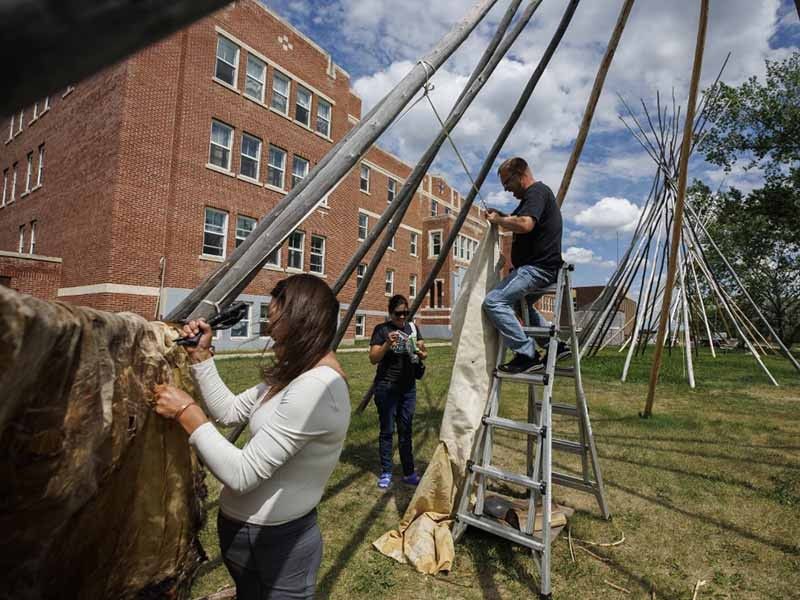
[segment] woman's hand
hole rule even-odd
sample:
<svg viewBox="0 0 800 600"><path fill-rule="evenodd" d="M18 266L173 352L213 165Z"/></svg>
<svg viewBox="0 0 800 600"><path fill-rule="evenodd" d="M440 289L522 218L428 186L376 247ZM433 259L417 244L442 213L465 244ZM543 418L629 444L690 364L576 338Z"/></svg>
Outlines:
<svg viewBox="0 0 800 600"><path fill-rule="evenodd" d="M428 355L424 342L425 341L419 340L417 343L418 348L416 352L417 356L422 360L426 359Z"/></svg>
<svg viewBox="0 0 800 600"><path fill-rule="evenodd" d="M202 362L213 356L210 351L213 334L211 327L202 319L190 321L183 326L183 335L186 337L192 337L200 333L202 334L196 347L186 346L184 347L189 355L191 363L197 363Z"/></svg>
<svg viewBox="0 0 800 600"><path fill-rule="evenodd" d="M208 420L203 411L187 393L174 386L161 384L154 387L154 398L153 407L156 413L166 418L177 420L187 433L191 434L194 430Z"/></svg>

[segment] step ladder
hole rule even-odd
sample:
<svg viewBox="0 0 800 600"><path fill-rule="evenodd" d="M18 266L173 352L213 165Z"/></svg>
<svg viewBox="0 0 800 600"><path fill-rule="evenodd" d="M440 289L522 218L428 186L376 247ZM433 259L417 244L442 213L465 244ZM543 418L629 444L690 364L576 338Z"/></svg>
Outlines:
<svg viewBox="0 0 800 600"><path fill-rule="evenodd" d="M496 369L504 360L505 346L500 344L486 408L471 459L467 465L466 479L457 511L453 531L454 541L458 542L469 525L478 528L530 548L540 573L540 598L551 598L551 523L552 485L561 485L595 495L603 518L610 518L605 496L600 467L581 378L579 345L572 296L571 273L575 267L565 264L559 271L556 284L542 291L546 294L555 294L553 324L549 327L531 327L526 299L522 308L525 333L530 337L549 337L547 362L544 372L529 374L508 374ZM528 489L528 515L518 530L484 514L487 485L491 481L502 481ZM527 436L527 472L523 475L502 470L492 465L493 434L496 429L520 433ZM528 385L528 421L524 422L498 417L501 389L504 381ZM552 471L552 451L572 453L581 456L582 476ZM576 404L552 403L554 379L561 376L573 377L575 386ZM552 425L553 413L577 418L578 441L555 438ZM569 368L555 367L559 335L569 334L574 366ZM541 517L541 536L533 535L537 504ZM562 306L566 300L568 320L566 327L560 325ZM470 499L477 479L476 503L470 510ZM541 387L541 400L537 400L537 387Z"/></svg>

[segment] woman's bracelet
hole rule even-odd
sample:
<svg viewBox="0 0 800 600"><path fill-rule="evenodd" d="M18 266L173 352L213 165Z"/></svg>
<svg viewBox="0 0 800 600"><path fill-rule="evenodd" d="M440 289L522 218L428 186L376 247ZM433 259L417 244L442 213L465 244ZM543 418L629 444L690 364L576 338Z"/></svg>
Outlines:
<svg viewBox="0 0 800 600"><path fill-rule="evenodd" d="M177 411L173 417L173 420L178 420L184 411L190 406L194 404L197 404L193 401L192 401L185 404Z"/></svg>

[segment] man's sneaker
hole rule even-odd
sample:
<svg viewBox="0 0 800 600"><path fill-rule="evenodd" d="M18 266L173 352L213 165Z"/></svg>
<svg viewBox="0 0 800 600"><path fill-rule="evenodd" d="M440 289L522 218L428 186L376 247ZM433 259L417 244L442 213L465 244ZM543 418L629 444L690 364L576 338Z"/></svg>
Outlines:
<svg viewBox="0 0 800 600"><path fill-rule="evenodd" d="M503 372L512 374L537 371L543 369L544 365L537 353L534 357L529 357L526 355L517 353L512 360L498 367L499 370Z"/></svg>
<svg viewBox="0 0 800 600"><path fill-rule="evenodd" d="M556 360L559 361L568 358L572 355L571 349L566 343L559 341L558 345L557 350Z"/></svg>
<svg viewBox="0 0 800 600"><path fill-rule="evenodd" d="M378 484L377 484L380 489L386 489L390 487L392 478L392 473L381 473L381 474L378 480Z"/></svg>
<svg viewBox="0 0 800 600"><path fill-rule="evenodd" d="M413 473L407 476L402 476L402 482L409 485L413 486L417 486L420 481L420 477L415 471Z"/></svg>

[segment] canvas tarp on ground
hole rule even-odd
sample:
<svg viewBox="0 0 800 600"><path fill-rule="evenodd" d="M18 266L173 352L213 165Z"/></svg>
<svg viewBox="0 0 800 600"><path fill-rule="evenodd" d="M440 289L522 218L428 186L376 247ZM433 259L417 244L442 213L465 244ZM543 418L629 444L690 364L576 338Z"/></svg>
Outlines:
<svg viewBox="0 0 800 600"><path fill-rule="evenodd" d="M468 269L452 314L454 363L439 437L440 441L418 487L397 529L386 533L373 544L382 553L400 562L408 562L421 572L430 574L450 570L454 555L454 547L450 529L451 517L464 479L466 464L471 455L475 434L480 426L485 407L499 343L497 331L483 313L482 304L485 294L499 282L501 269L497 227L491 226L480 245L478 254Z"/></svg>
<svg viewBox="0 0 800 600"><path fill-rule="evenodd" d="M175 423L158 417L148 406L155 383L173 383L194 394L184 352L172 343L173 332L165 324L151 323L134 314L112 314L61 303L49 303L0 287L0 542L0 597L21 600L45 598L188 598L191 578L202 552L197 541L203 513L199 492L203 478L184 431Z"/></svg>

